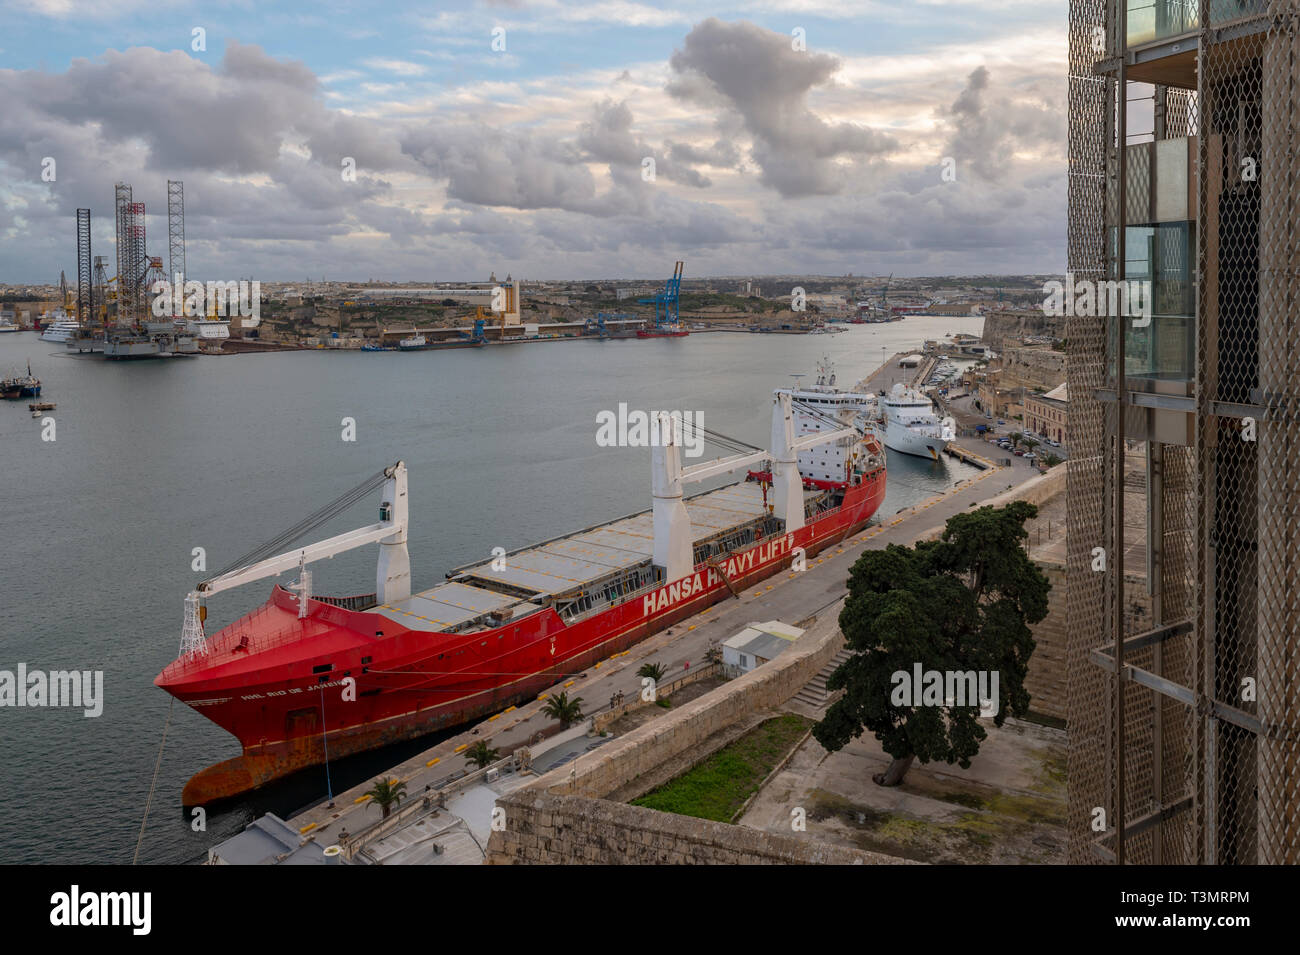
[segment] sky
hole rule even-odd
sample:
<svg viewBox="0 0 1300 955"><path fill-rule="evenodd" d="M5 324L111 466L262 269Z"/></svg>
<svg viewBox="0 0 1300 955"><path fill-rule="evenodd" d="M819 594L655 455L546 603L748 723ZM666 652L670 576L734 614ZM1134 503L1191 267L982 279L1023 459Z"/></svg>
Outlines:
<svg viewBox="0 0 1300 955"><path fill-rule="evenodd" d="M184 181L188 274L201 280L484 281L491 272L526 279L666 278L683 258L687 277L772 274L947 275L1061 272L1065 264L1065 0L781 0L649 3L625 0L463 0L444 4L158 0L0 0L0 282L56 283L61 269L76 280L75 209L92 209L92 253L113 259L113 188L123 180L146 205L149 254L167 255L166 180Z"/></svg>

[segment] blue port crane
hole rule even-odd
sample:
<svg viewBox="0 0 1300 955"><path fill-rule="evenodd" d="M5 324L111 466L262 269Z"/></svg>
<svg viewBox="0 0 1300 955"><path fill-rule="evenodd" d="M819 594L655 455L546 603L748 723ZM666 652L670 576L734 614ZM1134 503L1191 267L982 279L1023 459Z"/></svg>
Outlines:
<svg viewBox="0 0 1300 955"><path fill-rule="evenodd" d="M662 328L666 326L675 326L679 324L678 311L680 287L684 270L684 261L676 261L673 275L667 282L663 290L657 293L651 298L637 299L638 304L654 304L656 308L656 328Z"/></svg>
<svg viewBox="0 0 1300 955"><path fill-rule="evenodd" d="M635 317L631 313L615 312L598 312L595 317L586 319L584 330L586 334L606 338L610 337L611 331L607 325L607 321L622 320L629 320Z"/></svg>

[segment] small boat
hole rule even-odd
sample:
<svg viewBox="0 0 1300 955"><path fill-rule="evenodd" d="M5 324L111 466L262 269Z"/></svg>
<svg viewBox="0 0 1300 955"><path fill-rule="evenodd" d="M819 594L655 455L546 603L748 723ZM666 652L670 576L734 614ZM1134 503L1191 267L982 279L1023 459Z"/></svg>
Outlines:
<svg viewBox="0 0 1300 955"><path fill-rule="evenodd" d="M57 404L53 402L36 402L34 403L29 403L28 408L33 412L39 412L55 410Z"/></svg>
<svg viewBox="0 0 1300 955"><path fill-rule="evenodd" d="M9 399L15 399L39 397L41 390L41 382L31 374L30 362L28 362L27 372L26 376L14 376L0 380L0 398Z"/></svg>

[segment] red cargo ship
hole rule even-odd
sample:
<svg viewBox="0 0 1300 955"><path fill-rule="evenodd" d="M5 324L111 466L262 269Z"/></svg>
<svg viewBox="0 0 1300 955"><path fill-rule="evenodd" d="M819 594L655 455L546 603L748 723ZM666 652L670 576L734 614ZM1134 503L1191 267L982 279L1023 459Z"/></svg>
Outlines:
<svg viewBox="0 0 1300 955"><path fill-rule="evenodd" d="M637 329L636 334L638 338L682 337L689 335L689 331L679 325L656 325Z"/></svg>
<svg viewBox="0 0 1300 955"><path fill-rule="evenodd" d="M680 433L653 447L654 509L449 572L445 582L412 595L406 547L406 469L400 461L339 500L384 486L380 523L221 574L188 596L181 654L154 683L237 737L244 752L195 775L183 790L184 805L205 804L245 792L276 778L324 761L454 726L515 704L760 580L855 533L873 516L885 494L884 453L874 437L851 426L861 396L821 389L775 393L772 452L755 449L699 465L682 465ZM309 563L370 542L380 544L377 595L342 598L311 595ZM208 638L203 634L201 600L225 589L296 568L298 583L274 586L267 603ZM683 484L745 470L746 480L686 498Z"/></svg>

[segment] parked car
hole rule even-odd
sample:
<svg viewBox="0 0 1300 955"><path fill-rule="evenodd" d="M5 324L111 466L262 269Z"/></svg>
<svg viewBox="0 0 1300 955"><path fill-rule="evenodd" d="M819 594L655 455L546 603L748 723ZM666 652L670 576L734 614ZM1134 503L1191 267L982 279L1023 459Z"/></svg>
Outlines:
<svg viewBox="0 0 1300 955"><path fill-rule="evenodd" d="M1024 454L1024 460L1031 462L1036 460L1036 455L1031 452Z"/></svg>
<svg viewBox="0 0 1300 955"><path fill-rule="evenodd" d="M1013 453L1017 456L1023 456L1027 453L1023 450L1025 449L1016 448Z"/></svg>

